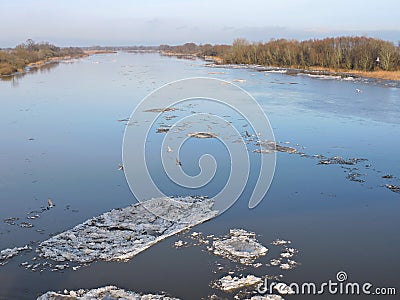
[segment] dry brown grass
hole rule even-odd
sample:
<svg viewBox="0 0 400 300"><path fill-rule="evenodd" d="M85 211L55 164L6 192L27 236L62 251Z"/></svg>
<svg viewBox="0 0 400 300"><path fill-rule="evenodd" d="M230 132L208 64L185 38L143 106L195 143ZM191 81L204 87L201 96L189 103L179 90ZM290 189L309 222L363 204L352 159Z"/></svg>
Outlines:
<svg viewBox="0 0 400 300"><path fill-rule="evenodd" d="M363 77L380 79L389 80L396 80L400 81L400 71L382 71L384 70L376 71L363 71L357 70L335 69L327 68L315 67L310 67L310 70L320 70L327 71L335 73L336 72L345 73L351 75L351 74Z"/></svg>
<svg viewBox="0 0 400 300"><path fill-rule="evenodd" d="M11 64L7 63L0 63L0 75L10 75L14 72L16 71Z"/></svg>
<svg viewBox="0 0 400 300"><path fill-rule="evenodd" d="M355 71L354 74L365 77L382 79L389 80L396 80L400 81L400 71L375 71L371 72Z"/></svg>

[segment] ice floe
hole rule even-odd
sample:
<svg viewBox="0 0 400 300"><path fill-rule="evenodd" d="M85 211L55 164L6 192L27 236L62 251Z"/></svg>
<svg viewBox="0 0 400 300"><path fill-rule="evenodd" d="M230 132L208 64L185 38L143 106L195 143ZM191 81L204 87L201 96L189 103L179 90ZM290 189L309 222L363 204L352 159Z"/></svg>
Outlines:
<svg viewBox="0 0 400 300"><path fill-rule="evenodd" d="M271 259L270 261L270 265L273 266L279 266L281 263L281 259Z"/></svg>
<svg viewBox="0 0 400 300"><path fill-rule="evenodd" d="M354 165L362 161L367 161L367 159L361 158L353 158L347 159L347 160L343 158L338 156L336 156L329 158L321 160L320 160L318 164L325 164L323 165L331 164L350 165Z"/></svg>
<svg viewBox="0 0 400 300"><path fill-rule="evenodd" d="M215 138L218 136L214 133L210 132L193 132L195 133L190 133L189 132L188 137L201 138Z"/></svg>
<svg viewBox="0 0 400 300"><path fill-rule="evenodd" d="M241 229L231 229L229 234L226 238L216 239L213 243L213 253L215 254L243 264L250 264L254 262L257 258L266 254L268 249L259 243L256 239L255 233L249 232L245 230Z"/></svg>
<svg viewBox="0 0 400 300"><path fill-rule="evenodd" d="M285 248L283 252L279 255L283 258L289 258L293 257L297 252L298 254L298 251L296 249L292 248Z"/></svg>
<svg viewBox="0 0 400 300"><path fill-rule="evenodd" d="M283 295L290 295L295 294L294 290L289 286L286 284L282 282L275 284L274 288L277 292Z"/></svg>
<svg viewBox="0 0 400 300"><path fill-rule="evenodd" d="M183 247L187 245L187 242L185 242L181 240L177 241L174 243L175 248L179 248Z"/></svg>
<svg viewBox="0 0 400 300"><path fill-rule="evenodd" d="M297 151L298 150L292 147L291 147L279 145L279 144L273 141L266 140L264 141L260 141L254 145L258 146L262 146L261 147L260 149L256 149L252 152L259 153L268 153L277 152L296 153Z"/></svg>
<svg viewBox="0 0 400 300"><path fill-rule="evenodd" d="M215 217L219 212L212 209L214 203L212 199L201 197L169 198L165 197L150 200L121 209L115 209L111 211L90 219L78 225L39 244L37 251L42 258L49 259L60 262L67 261L82 263L89 263L97 260L112 261L126 261L158 242L168 237ZM156 215L150 212L158 213Z"/></svg>
<svg viewBox="0 0 400 300"><path fill-rule="evenodd" d="M387 184L384 186L394 192L399 193L400 193L400 186L393 185L391 184Z"/></svg>
<svg viewBox="0 0 400 300"><path fill-rule="evenodd" d="M223 291L227 292L250 286L261 283L262 282L262 278L251 275L244 276L239 278L240 277L233 277L230 275L228 275L221 278L215 282L214 287L221 289Z"/></svg>
<svg viewBox="0 0 400 300"><path fill-rule="evenodd" d="M291 244L291 241L287 241L282 239L277 239L272 242L270 243L273 245L279 246L289 244Z"/></svg>
<svg viewBox="0 0 400 300"><path fill-rule="evenodd" d="M177 110L176 108L172 107L169 107L165 108L157 108L145 110L145 112L151 112L160 113L169 112Z"/></svg>
<svg viewBox="0 0 400 300"><path fill-rule="evenodd" d="M97 288L90 290L85 290L81 289L76 291L72 290L71 291L65 290L62 292L55 292L51 291L44 294L37 298L37 300L58 300L62 299L69 300L115 300L119 299L134 300L180 300L177 298L175 298L164 295L152 294L142 294L118 288L114 286L106 286L104 287Z"/></svg>

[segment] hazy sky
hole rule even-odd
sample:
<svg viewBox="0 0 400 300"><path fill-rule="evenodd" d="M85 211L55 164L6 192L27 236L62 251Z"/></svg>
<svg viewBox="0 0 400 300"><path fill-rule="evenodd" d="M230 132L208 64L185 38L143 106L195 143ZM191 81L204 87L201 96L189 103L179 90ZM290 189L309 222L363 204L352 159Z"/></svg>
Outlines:
<svg viewBox="0 0 400 300"><path fill-rule="evenodd" d="M367 35L397 42L400 38L400 0L320 0L316 1L306 0L241 0L203 0L199 1L181 0L20 0L0 0L0 47L13 46L30 38L39 41L48 41L62 46L73 45L132 45L136 44L153 45L164 43L174 44L192 41L198 43L231 43L235 37L244 37L251 41L266 41L272 38L291 38L302 39L323 37L337 35Z"/></svg>

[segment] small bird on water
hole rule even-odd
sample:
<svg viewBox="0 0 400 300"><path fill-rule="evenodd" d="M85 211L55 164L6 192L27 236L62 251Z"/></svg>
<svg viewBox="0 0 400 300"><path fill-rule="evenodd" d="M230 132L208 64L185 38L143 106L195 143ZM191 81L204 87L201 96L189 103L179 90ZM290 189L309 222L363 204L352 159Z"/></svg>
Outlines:
<svg viewBox="0 0 400 300"><path fill-rule="evenodd" d="M178 159L179 158L176 158L176 164L180 166L182 166L181 160L180 162Z"/></svg>

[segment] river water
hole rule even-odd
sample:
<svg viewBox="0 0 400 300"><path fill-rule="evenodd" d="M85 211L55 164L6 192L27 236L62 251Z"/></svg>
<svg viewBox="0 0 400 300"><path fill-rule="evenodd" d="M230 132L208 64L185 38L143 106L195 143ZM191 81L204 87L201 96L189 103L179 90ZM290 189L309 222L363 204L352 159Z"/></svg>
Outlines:
<svg viewBox="0 0 400 300"><path fill-rule="evenodd" d="M236 83L255 98L268 117L278 143L298 149L307 155L278 153L275 175L267 195L255 209L246 208L252 185L248 186L236 203L222 215L195 228L205 234L224 235L232 228L243 228L256 233L260 242L269 247L270 242L278 238L290 240L299 252L295 260L300 263L293 271L264 266L254 269L242 268L242 274L281 275L284 282L324 282L335 279L338 271L345 271L350 282L370 282L377 287L396 287L399 294L400 242L400 194L385 188L386 184L400 185L400 158L398 151L400 144L400 87L379 83L284 74L273 72L258 72L252 69L212 68L205 66L204 62L165 57L155 54L121 53L98 55L52 66L0 81L0 250L29 244L33 247L50 236L68 229L94 216L117 207L125 207L135 202L122 171L118 170L126 121L137 104L149 93L169 82L189 77L212 77ZM164 292L183 299L202 299L215 293L230 299L234 294L221 294L209 284L227 273L227 268L218 270L216 257L200 247L174 248L174 241L185 238L184 234L169 238L138 255L128 263L96 263L78 270L32 272L19 265L33 257L35 252L22 254L0 267L0 299L33 299L49 290L78 289L112 285L139 292ZM217 161L227 154L213 139L196 140L182 156L182 160L214 151ZM368 159L353 165L322 165L315 156ZM226 181L226 171L216 173L216 184L211 184L200 191L212 197L220 185ZM28 213L46 206L48 197L57 205L33 220L26 219ZM184 167L189 174L199 172L196 162ZM170 186L165 181L165 191L172 194L185 193ZM155 141L162 139L163 133L152 133L151 138ZM2 221L12 217L17 218L14 226ZM35 226L27 229L18 225L23 221ZM289 296L294 299L309 299L310 296ZM234 123L238 116L224 116ZM319 295L324 299L332 299L330 295ZM348 299L343 295L335 295L337 299ZM251 152L250 156L265 155ZM394 178L381 178L391 174Z"/></svg>

